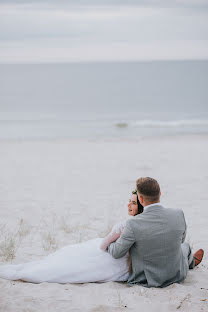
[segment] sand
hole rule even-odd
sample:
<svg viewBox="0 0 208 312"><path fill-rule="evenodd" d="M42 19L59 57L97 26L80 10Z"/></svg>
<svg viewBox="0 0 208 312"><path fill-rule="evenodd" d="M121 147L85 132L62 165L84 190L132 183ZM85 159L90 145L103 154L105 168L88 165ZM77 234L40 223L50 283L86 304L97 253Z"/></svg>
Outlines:
<svg viewBox="0 0 208 312"><path fill-rule="evenodd" d="M204 247L205 253L203 262L189 273L185 281L180 284L174 284L164 289L149 289L139 286L130 287L123 283L112 282L108 283L67 284L63 285L46 283L36 284L0 279L0 311L22 311L127 311L208 311L208 265L207 260L208 238L208 173L207 169L208 149L208 136L172 136L129 139L95 140L74 140L22 141L18 140L0 141L0 262L20 263L41 258L64 245L81 242L92 238L104 236L114 224L127 218L127 204L131 190L135 188L135 180L141 176L151 176L159 181L162 191L161 201L164 206L182 208L185 214L188 227L187 240L195 250ZM9 239L13 244L8 244Z"/></svg>

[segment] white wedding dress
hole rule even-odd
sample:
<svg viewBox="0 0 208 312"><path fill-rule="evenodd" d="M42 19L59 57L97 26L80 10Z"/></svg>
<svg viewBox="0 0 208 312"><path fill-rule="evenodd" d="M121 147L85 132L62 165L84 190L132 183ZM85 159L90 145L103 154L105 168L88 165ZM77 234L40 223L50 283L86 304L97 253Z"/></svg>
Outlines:
<svg viewBox="0 0 208 312"><path fill-rule="evenodd" d="M128 268L128 254L119 259L114 259L108 252L104 251L107 245L119 237L124 227L125 223L118 223L113 229L109 235L105 238L97 238L78 244L68 245L40 260L21 264L6 264L0 265L0 278L11 280L21 280L36 283L46 282L63 283L77 283L96 282L119 281L126 281L129 275Z"/></svg>

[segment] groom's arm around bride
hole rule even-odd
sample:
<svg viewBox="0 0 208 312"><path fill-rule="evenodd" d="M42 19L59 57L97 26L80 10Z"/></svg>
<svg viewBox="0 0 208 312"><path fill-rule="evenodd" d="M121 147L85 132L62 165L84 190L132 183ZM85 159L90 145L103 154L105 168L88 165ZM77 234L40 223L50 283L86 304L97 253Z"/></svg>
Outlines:
<svg viewBox="0 0 208 312"><path fill-rule="evenodd" d="M159 185L157 181L151 178L141 178L136 181L137 193L140 202L144 207L144 212L127 221L126 225L119 239L115 242L110 244L107 249L110 254L115 258L119 258L125 255L129 249L132 260L132 269L128 281L128 285L140 284L147 287L164 287L176 282L180 282L184 280L187 274L188 270L194 268L194 266L201 262L203 255L203 251L199 250L196 254L197 261L193 256L189 244L184 242L186 234L186 224L183 211L179 209L168 209L163 207L160 203L160 196L161 194Z"/></svg>

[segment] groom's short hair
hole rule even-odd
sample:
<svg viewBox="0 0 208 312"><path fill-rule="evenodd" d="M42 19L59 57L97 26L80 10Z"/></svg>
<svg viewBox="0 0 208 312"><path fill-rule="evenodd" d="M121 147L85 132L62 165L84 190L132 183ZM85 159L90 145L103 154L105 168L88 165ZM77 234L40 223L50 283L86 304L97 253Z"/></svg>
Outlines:
<svg viewBox="0 0 208 312"><path fill-rule="evenodd" d="M158 183L155 179L148 177L143 177L138 179L137 179L136 183L137 191L140 195L144 196L147 201L150 202L156 202L159 200L160 196L160 187Z"/></svg>

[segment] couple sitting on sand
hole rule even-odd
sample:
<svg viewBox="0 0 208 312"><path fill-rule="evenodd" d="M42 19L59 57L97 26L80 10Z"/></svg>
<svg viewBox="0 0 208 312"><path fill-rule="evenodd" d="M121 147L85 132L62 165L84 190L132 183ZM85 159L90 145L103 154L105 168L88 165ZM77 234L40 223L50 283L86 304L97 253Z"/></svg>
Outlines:
<svg viewBox="0 0 208 312"><path fill-rule="evenodd" d="M148 287L164 287L176 282L181 282L186 278L188 270L192 269L200 263L203 257L203 250L199 249L193 256L188 243L184 242L186 234L186 224L183 211L179 209L168 209L163 207L160 203L160 198L161 194L158 182L151 178L147 177L136 180L136 191L132 192L132 195L128 205L128 214L132 217L125 222L115 225L109 235L104 238L98 238L78 244L66 246L59 250L40 260L22 264L12 265L4 264L0 266L0 277L12 280L22 280L36 283L45 282L70 283L100 282L115 281L128 281L129 285L139 284ZM129 259L131 259L131 265L129 265Z"/></svg>

